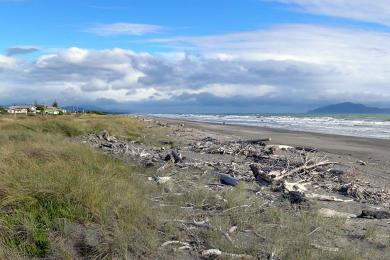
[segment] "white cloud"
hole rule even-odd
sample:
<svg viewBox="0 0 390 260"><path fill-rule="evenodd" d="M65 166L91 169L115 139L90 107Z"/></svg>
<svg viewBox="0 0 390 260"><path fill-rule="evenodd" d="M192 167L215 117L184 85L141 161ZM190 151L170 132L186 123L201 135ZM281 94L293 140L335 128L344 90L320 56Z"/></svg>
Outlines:
<svg viewBox="0 0 390 260"><path fill-rule="evenodd" d="M211 94L217 97L227 98L236 97L262 97L277 91L276 87L268 85L257 85L235 84L211 84L194 91L192 90L188 90L187 93L192 94L199 94L206 93Z"/></svg>
<svg viewBox="0 0 390 260"><path fill-rule="evenodd" d="M279 63L269 65L270 74L274 72L281 72L285 70L294 70L294 66L285 66L289 62L298 62L295 68L297 72L302 71L308 74L302 76L301 81L311 81L313 86L320 86L324 88L340 87L349 88L353 91L374 87L380 88L383 93L389 92L389 87L384 87L390 79L388 68L390 67L390 37L390 33L351 29L344 29L305 25L284 25L273 27L267 30L200 37L181 37L152 40L156 42L172 45L187 51L197 51L210 58L218 59L225 62L234 60L265 61L279 61ZM310 77L318 68L322 68L322 72L314 79ZM313 64L303 68L303 64ZM298 73L291 71L293 75Z"/></svg>
<svg viewBox="0 0 390 260"><path fill-rule="evenodd" d="M15 58L9 57L8 56L0 55L0 72L2 68L3 69L11 69L17 66L18 62Z"/></svg>
<svg viewBox="0 0 390 260"><path fill-rule="evenodd" d="M386 0L272 0L274 1L287 4L294 4L303 11L316 14L339 17L369 22L372 22L390 26L390 1Z"/></svg>
<svg viewBox="0 0 390 260"><path fill-rule="evenodd" d="M390 34L383 32L301 25L285 25L251 32L199 37L181 37L153 40L176 48L172 52L160 54L139 53L122 49L92 50L71 48L40 56L33 62L0 55L0 102L30 102L43 99L93 103L108 99L118 102L162 102L169 103L198 102L200 107L204 102L235 105L239 108L244 104L255 105L269 102L288 105L292 104L301 106L321 102L354 101L389 105L390 91L390 45Z"/></svg>
<svg viewBox="0 0 390 260"><path fill-rule="evenodd" d="M126 23L113 23L111 24L102 24L89 28L88 28L84 31L92 33L102 36L125 35L137 35L137 36L141 35L157 33L161 32L165 29L161 26L148 24Z"/></svg>

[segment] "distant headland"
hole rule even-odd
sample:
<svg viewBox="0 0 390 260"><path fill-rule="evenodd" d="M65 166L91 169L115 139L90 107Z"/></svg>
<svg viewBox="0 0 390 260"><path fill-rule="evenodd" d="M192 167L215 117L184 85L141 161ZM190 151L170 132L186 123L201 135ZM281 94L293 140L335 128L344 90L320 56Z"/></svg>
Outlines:
<svg viewBox="0 0 390 260"><path fill-rule="evenodd" d="M390 108L383 108L371 107L360 104L349 102L343 102L345 103L340 103L321 107L313 110L308 111L309 114L390 114Z"/></svg>

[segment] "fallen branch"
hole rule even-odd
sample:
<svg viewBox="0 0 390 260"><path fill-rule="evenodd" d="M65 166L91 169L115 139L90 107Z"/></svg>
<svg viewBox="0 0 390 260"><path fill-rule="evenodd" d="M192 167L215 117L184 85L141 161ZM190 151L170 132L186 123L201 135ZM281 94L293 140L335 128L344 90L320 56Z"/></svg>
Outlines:
<svg viewBox="0 0 390 260"><path fill-rule="evenodd" d="M225 213L235 209L249 207L252 205L241 205L239 206L233 207L225 210L221 212L224 213Z"/></svg>
<svg viewBox="0 0 390 260"><path fill-rule="evenodd" d="M274 178L274 181L279 181L291 176L302 171L305 171L314 169L321 166L331 165L338 164L338 162L334 162L324 161L311 165L304 165L287 172L287 173L281 175Z"/></svg>
<svg viewBox="0 0 390 260"><path fill-rule="evenodd" d="M306 194L307 199L308 198L315 199L322 201L326 201L341 202L353 202L354 200L352 199L346 200L334 197L334 196L323 195L312 193L310 194Z"/></svg>
<svg viewBox="0 0 390 260"><path fill-rule="evenodd" d="M228 232L223 232L220 228L219 231L231 244L232 245L234 246L234 243Z"/></svg>
<svg viewBox="0 0 390 260"><path fill-rule="evenodd" d="M320 230L321 227L318 227L316 228L307 235L310 236L319 230Z"/></svg>
<svg viewBox="0 0 390 260"><path fill-rule="evenodd" d="M167 222L174 222L186 225L191 225L196 227L209 229L213 229L213 227L205 221L199 221L201 222L194 221L190 222L192 221L178 220L171 220Z"/></svg>
<svg viewBox="0 0 390 260"><path fill-rule="evenodd" d="M175 240L171 240L173 241L168 241L163 243L160 247L161 248L163 248L170 245L177 245L181 246L190 247L190 244L186 242L177 241Z"/></svg>
<svg viewBox="0 0 390 260"><path fill-rule="evenodd" d="M253 256L244 254L236 254L223 252L218 249L210 249L202 251L201 255L204 257L228 257L232 258L249 259L256 259Z"/></svg>

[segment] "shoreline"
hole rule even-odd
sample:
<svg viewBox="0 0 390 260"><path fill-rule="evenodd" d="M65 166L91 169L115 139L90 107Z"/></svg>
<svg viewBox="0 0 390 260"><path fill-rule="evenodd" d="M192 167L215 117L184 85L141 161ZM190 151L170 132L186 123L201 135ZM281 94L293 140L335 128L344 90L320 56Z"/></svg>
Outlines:
<svg viewBox="0 0 390 260"><path fill-rule="evenodd" d="M389 149L389 156L390 154L390 139L384 139L368 137L361 137L357 136L343 135L324 133L304 131L293 130L281 128L277 128L257 126L245 125L228 124L224 124L209 122L205 122L182 119L176 119L161 117L150 116L150 117L168 122L175 123L184 123L192 127L198 127L227 133L231 131L233 135L236 132L242 132L242 134L255 134L252 132L256 131L260 134L265 133L276 136L283 135L292 135L297 138L302 137L311 137L317 139L334 139L334 141L345 141L351 143L366 145L375 145L375 147L380 148ZM290 140L289 144L294 145L301 145L293 141ZM279 138L272 141L279 141ZM222 128L218 129L215 128Z"/></svg>
<svg viewBox="0 0 390 260"><path fill-rule="evenodd" d="M194 123L207 124L219 126L229 126L234 127L251 128L260 129L266 131L271 131L281 133L294 133L301 134L299 133L311 135L310 134L322 136L335 137L339 137L359 139L365 140L366 139L378 141L389 141L390 143L390 139L382 138L368 137L348 135L328 133L318 132L314 132L302 130L296 130L284 128L271 127L263 126L248 125L240 124L235 124L227 123L225 124L214 122L199 121L187 119L171 118L166 117L148 116L158 119L162 119L165 121L171 121L169 120L183 122Z"/></svg>
<svg viewBox="0 0 390 260"><path fill-rule="evenodd" d="M210 123L168 118L156 117L150 116L153 118L171 124L183 124L187 127L194 129L216 138L221 138L230 137L236 139L248 139L271 138L271 144L280 144L294 146L304 146L316 148L329 158L339 160L346 164L353 164L356 169L364 173L364 176L374 183L381 186L386 186L390 185L390 163L389 159L390 151L390 140L356 137L298 131L251 126L231 125L224 125L216 123ZM362 161L368 165L359 165L358 161Z"/></svg>
<svg viewBox="0 0 390 260"><path fill-rule="evenodd" d="M334 135L348 137L368 138L382 140L390 140L390 132L387 130L390 129L390 124L380 120L378 121L366 121L363 119L359 121L339 119L336 117L329 116L333 120L321 120L326 117L316 117L316 120L302 121L298 119L288 120L282 120L266 118L259 121L252 118L247 119L243 118L232 119L230 118L210 118L206 115L199 117L193 117L189 116L182 117L178 116L178 117L168 115L156 114L145 115L160 118L205 123L221 125L226 125L255 127L259 128L286 131L323 134L328 135ZM281 115L281 117L289 118L290 116ZM304 119L308 117L301 117Z"/></svg>

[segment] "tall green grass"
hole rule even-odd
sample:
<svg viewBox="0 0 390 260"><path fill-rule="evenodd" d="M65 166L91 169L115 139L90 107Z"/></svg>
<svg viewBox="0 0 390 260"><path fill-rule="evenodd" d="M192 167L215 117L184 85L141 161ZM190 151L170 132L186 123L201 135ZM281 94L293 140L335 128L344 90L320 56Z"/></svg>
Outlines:
<svg viewBox="0 0 390 260"><path fill-rule="evenodd" d="M66 137L74 136L109 128L113 133L124 134L131 129L143 127L136 122L126 118L105 119L93 118L82 119L78 118L58 119L39 117L41 118L0 118L0 257L14 258L21 257L44 257L75 258L87 253L89 257L119 257L147 255L155 245L156 232L154 227L156 222L144 196L145 192L151 192L153 188L138 179L139 169L103 155L87 147L66 141ZM91 248L83 236L89 232L94 234L99 243ZM73 227L81 229L79 238L73 237L65 231ZM81 244L78 247L74 245L75 241Z"/></svg>

